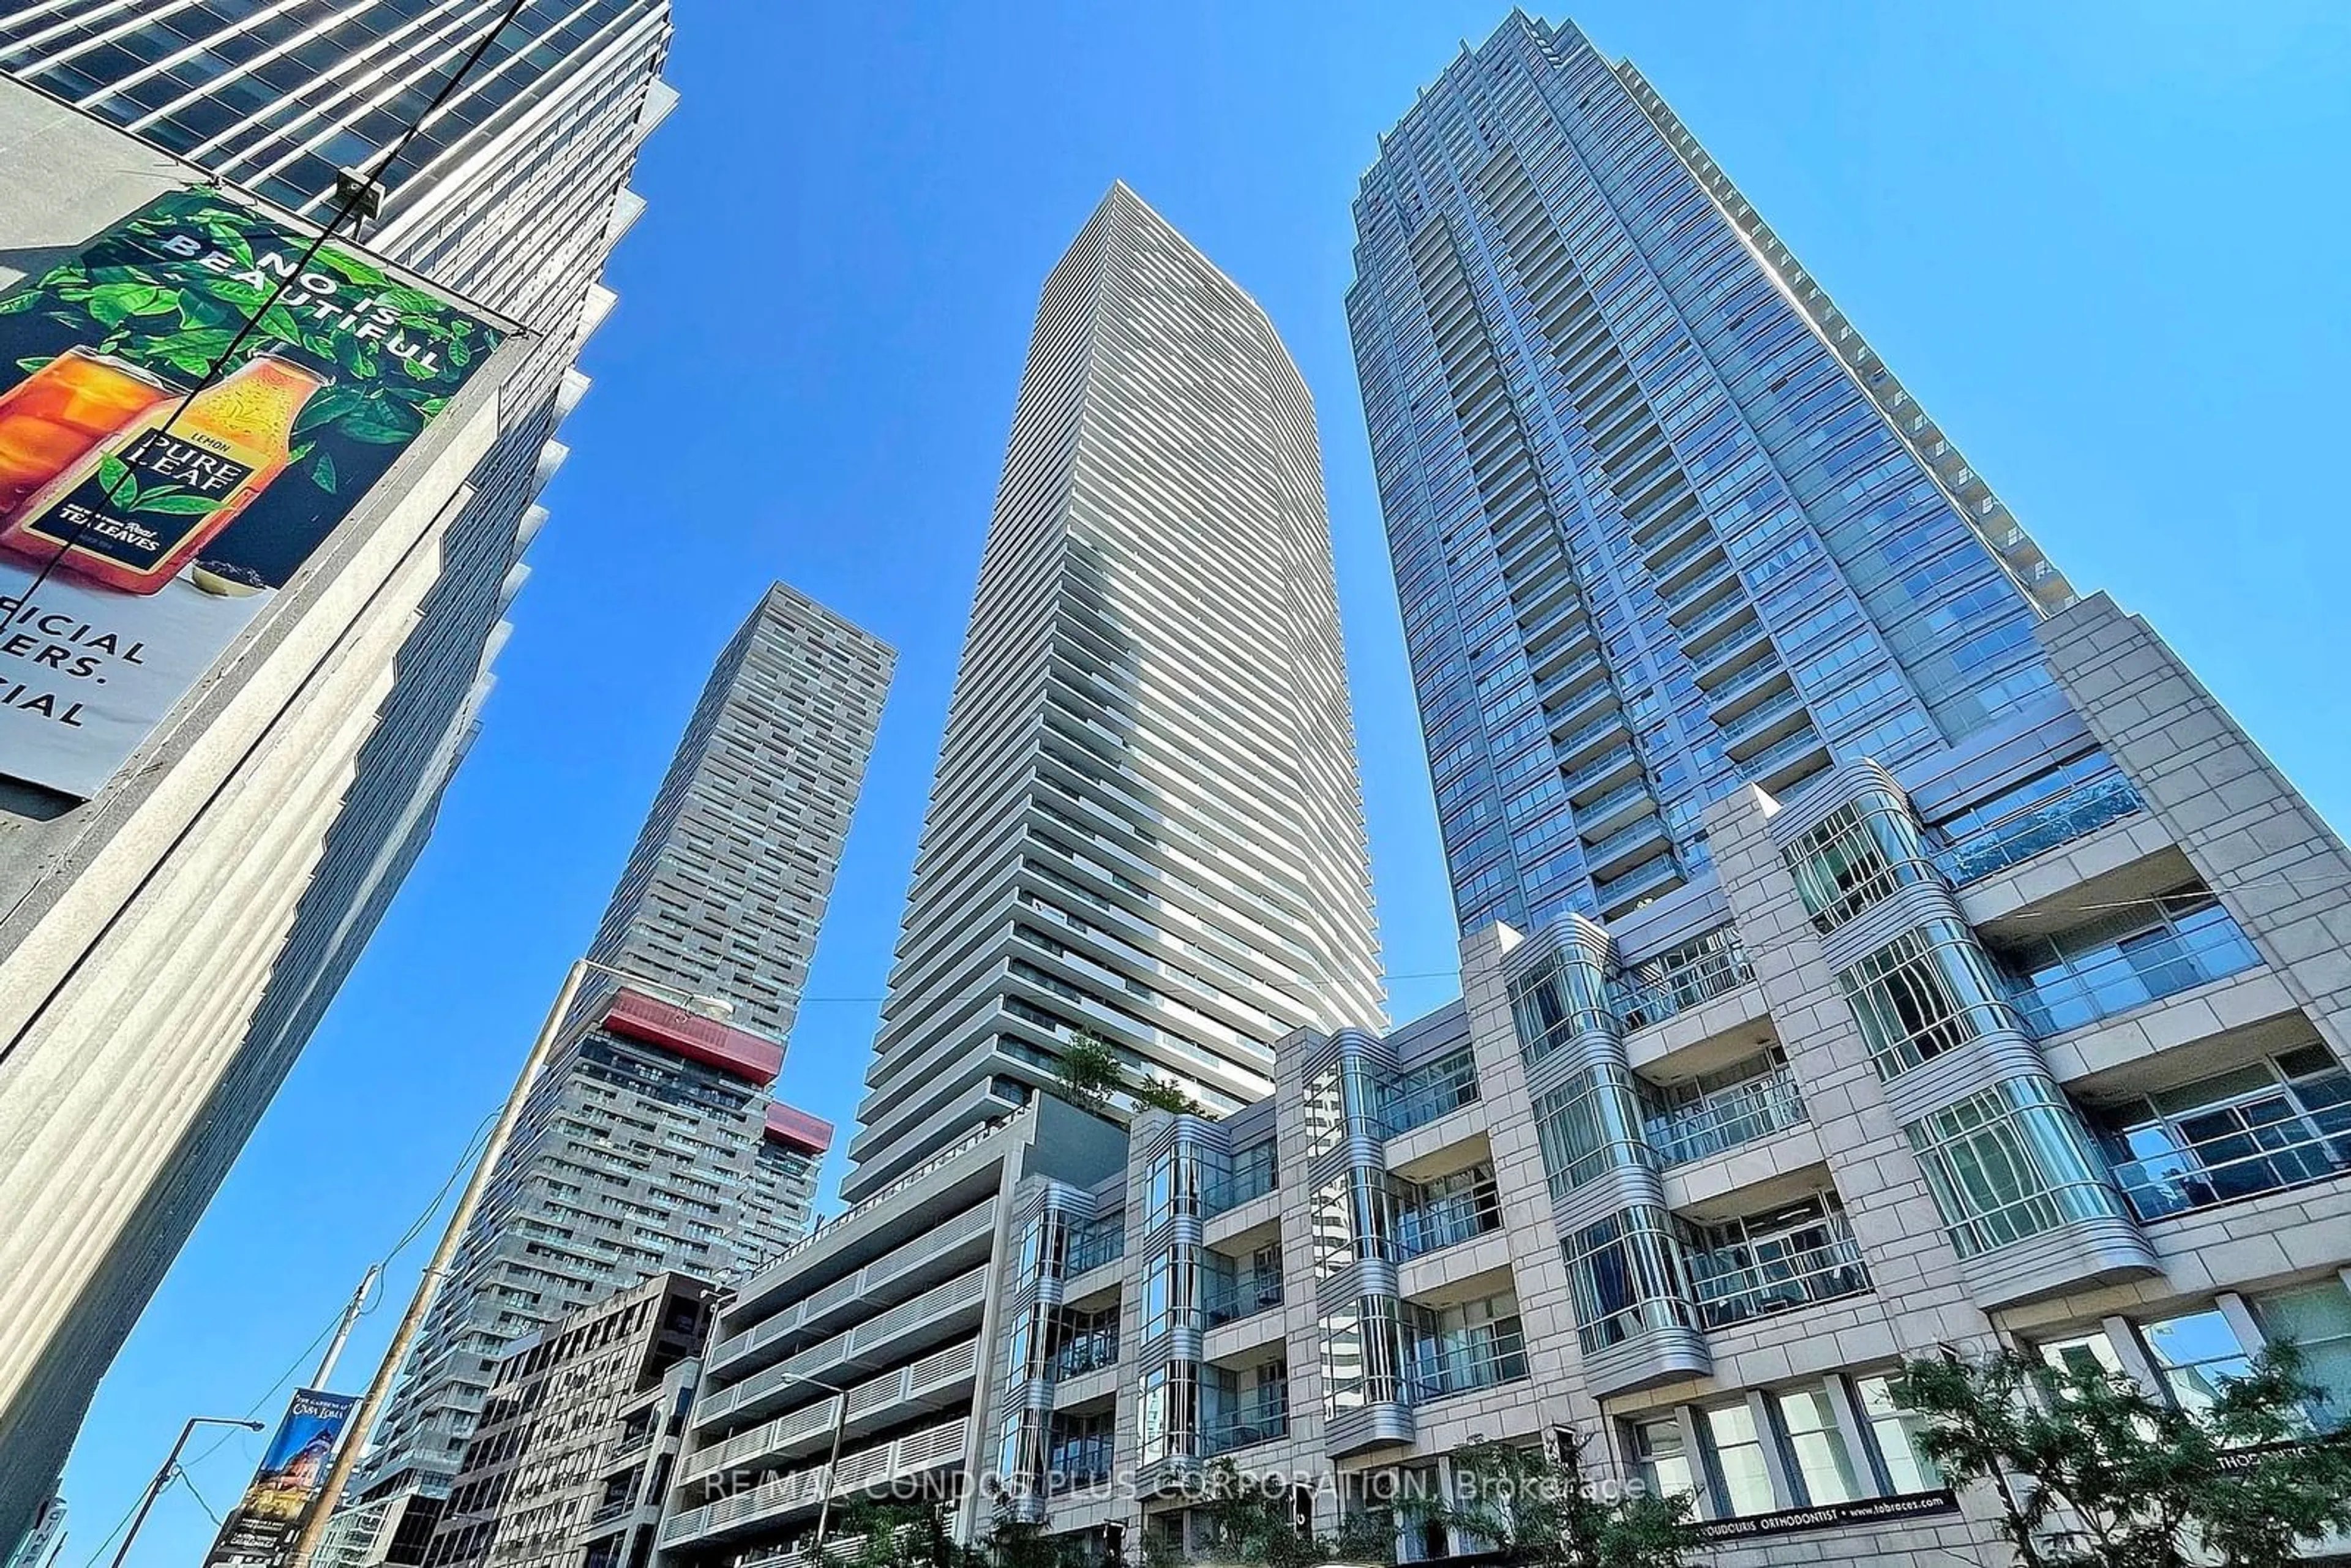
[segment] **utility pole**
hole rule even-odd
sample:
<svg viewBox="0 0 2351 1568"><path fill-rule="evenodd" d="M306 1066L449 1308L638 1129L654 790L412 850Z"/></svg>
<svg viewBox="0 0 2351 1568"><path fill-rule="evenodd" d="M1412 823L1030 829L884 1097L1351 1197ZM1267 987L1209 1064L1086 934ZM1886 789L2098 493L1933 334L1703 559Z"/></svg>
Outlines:
<svg viewBox="0 0 2351 1568"><path fill-rule="evenodd" d="M331 1514L335 1511L367 1436L381 1415L392 1385L442 1284L449 1274L457 1246L518 1120L529 1087L549 1055L591 965L585 959L574 961L533 1045L411 1301L339 1446L319 1494L312 1505L287 1561L292 1568L303 1568L314 1554Z"/></svg>
<svg viewBox="0 0 2351 1568"><path fill-rule="evenodd" d="M381 1414L392 1385L441 1287L447 1281L462 1237L516 1128L530 1088L570 1026L569 1013L590 971L611 975L633 988L669 992L697 1011L725 1006L723 999L693 997L670 987L584 957L574 961L537 1036L431 1259L334 1456L325 1481L287 1559L287 1568L307 1568L341 1498L366 1438Z"/></svg>
<svg viewBox="0 0 2351 1568"><path fill-rule="evenodd" d="M201 1425L219 1425L235 1427L256 1432L264 1430L264 1423L251 1419L195 1416L188 1418L163 1463L152 1478L110 1567L120 1568L156 1500L179 1472L179 1457L195 1428Z"/></svg>
<svg viewBox="0 0 2351 1568"><path fill-rule="evenodd" d="M375 1263L371 1265L358 1288L346 1307L322 1359L307 1386L322 1391L326 1388L358 1317L363 1312L366 1301L380 1279L382 1264Z"/></svg>

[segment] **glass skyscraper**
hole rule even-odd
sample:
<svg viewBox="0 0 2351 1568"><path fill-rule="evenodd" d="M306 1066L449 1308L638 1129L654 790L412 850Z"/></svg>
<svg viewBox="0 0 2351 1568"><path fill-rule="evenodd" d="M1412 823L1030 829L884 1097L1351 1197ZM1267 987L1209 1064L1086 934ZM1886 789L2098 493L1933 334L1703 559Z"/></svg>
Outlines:
<svg viewBox="0 0 2351 1568"><path fill-rule="evenodd" d="M1609 919L1710 874L1702 808L1747 781L1784 795L1838 760L1872 757L1899 775L2042 701L2050 687L2032 628L2074 595L2003 506L1633 66L1604 60L1576 29L1513 15L1480 48L1461 53L1386 138L1355 199L1357 274L1347 308L1456 905L1464 933L1500 920L1530 929L1569 909Z"/></svg>

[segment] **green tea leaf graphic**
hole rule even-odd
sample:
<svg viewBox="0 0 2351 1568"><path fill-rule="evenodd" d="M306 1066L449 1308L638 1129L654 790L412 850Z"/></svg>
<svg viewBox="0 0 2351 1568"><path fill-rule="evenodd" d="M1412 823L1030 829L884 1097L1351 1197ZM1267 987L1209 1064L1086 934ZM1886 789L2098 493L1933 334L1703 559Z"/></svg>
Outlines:
<svg viewBox="0 0 2351 1568"><path fill-rule="evenodd" d="M50 362L56 356L39 355L19 359L16 362L19 369L28 373L37 371Z"/></svg>
<svg viewBox="0 0 2351 1568"><path fill-rule="evenodd" d="M320 453L311 469L311 477L320 489L329 494L336 493L339 476L330 454Z"/></svg>
<svg viewBox="0 0 2351 1568"><path fill-rule="evenodd" d="M183 492L142 496L130 509L136 512L177 516L202 516L216 509L221 503L215 498Z"/></svg>
<svg viewBox="0 0 2351 1568"><path fill-rule="evenodd" d="M422 420L407 405L389 399L371 402L338 421L335 429L351 439L371 444L396 444L413 438L423 429Z"/></svg>
<svg viewBox="0 0 2351 1568"><path fill-rule="evenodd" d="M0 298L0 315L24 313L31 311L46 302L44 293L37 289L28 289L5 298Z"/></svg>

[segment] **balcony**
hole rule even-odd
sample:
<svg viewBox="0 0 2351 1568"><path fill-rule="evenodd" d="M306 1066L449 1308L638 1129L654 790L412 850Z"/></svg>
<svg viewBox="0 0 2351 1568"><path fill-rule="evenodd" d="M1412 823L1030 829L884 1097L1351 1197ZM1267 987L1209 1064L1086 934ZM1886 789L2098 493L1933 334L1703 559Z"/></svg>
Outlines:
<svg viewBox="0 0 2351 1568"><path fill-rule="evenodd" d="M1960 884L2010 867L2052 848L2085 835L2141 809L2137 793L2118 771L2106 771L2084 779L2060 796L1959 838L1934 853L1934 863L1953 884Z"/></svg>
<svg viewBox="0 0 2351 1568"><path fill-rule="evenodd" d="M1499 1323L1492 1332L1465 1331L1411 1341L1406 1346L1405 1383L1412 1403L1419 1404L1524 1379L1529 1374L1523 1331L1517 1318Z"/></svg>
<svg viewBox="0 0 2351 1568"><path fill-rule="evenodd" d="M1811 1245L1786 1245L1794 1237L1707 1250L1693 1249L1687 1253L1695 1299L1706 1327L1715 1329L1867 1291L1871 1287L1858 1245L1840 1214L1827 1224L1800 1234L1823 1238Z"/></svg>
<svg viewBox="0 0 2351 1568"><path fill-rule="evenodd" d="M2113 1176L2141 1219L2149 1221L2302 1186L2351 1171L2351 1076L2324 1044L2312 1043L2104 1112L2101 1138L2113 1160Z"/></svg>
<svg viewBox="0 0 2351 1568"><path fill-rule="evenodd" d="M1498 1186L1488 1180L1465 1192L1453 1193L1413 1207L1400 1209L1395 1217L1395 1241L1399 1260L1417 1258L1499 1229L1502 1222Z"/></svg>
<svg viewBox="0 0 2351 1568"><path fill-rule="evenodd" d="M1114 1326L1083 1333L1063 1343L1048 1354L1045 1364L1057 1381L1077 1377L1117 1364L1119 1358L1119 1334Z"/></svg>
<svg viewBox="0 0 2351 1568"><path fill-rule="evenodd" d="M1675 856L1668 850L1614 878L1594 884L1594 893L1601 905L1604 918L1614 918L1637 905L1640 900L1683 883L1686 879Z"/></svg>
<svg viewBox="0 0 2351 1568"><path fill-rule="evenodd" d="M1574 810L1574 828L1587 844L1597 841L1629 818L1636 807L1639 812L1654 811L1656 804L1646 779L1637 779Z"/></svg>
<svg viewBox="0 0 2351 1568"><path fill-rule="evenodd" d="M1114 1458L1114 1439L1112 1434L1105 1433L1055 1442L1048 1455L1046 1481L1049 1492L1057 1494L1105 1484L1112 1476Z"/></svg>
<svg viewBox="0 0 2351 1568"><path fill-rule="evenodd" d="M1276 1167L1270 1160L1260 1160L1211 1178L1203 1186L1200 1207L1203 1218L1212 1217L1241 1206L1276 1188L1278 1179Z"/></svg>
<svg viewBox="0 0 2351 1568"><path fill-rule="evenodd" d="M1201 1457L1209 1458L1285 1437L1288 1432L1288 1413L1286 1400L1252 1400L1235 1412L1208 1418L1203 1424L1199 1440Z"/></svg>
<svg viewBox="0 0 2351 1568"><path fill-rule="evenodd" d="M1283 1283L1279 1272L1270 1271L1244 1273L1233 1281L1208 1282L1202 1291L1200 1311L1202 1326L1210 1330L1280 1306L1283 1300Z"/></svg>
<svg viewBox="0 0 2351 1568"><path fill-rule="evenodd" d="M1472 1056L1462 1051L1405 1075L1381 1102L1378 1119L1387 1136L1394 1138L1479 1100L1479 1086Z"/></svg>
<svg viewBox="0 0 2351 1568"><path fill-rule="evenodd" d="M1566 776L1564 789L1571 799L1614 783L1626 780L1638 774L1640 768L1639 755L1630 744L1618 747Z"/></svg>
<svg viewBox="0 0 2351 1568"><path fill-rule="evenodd" d="M1071 1228L1063 1262L1064 1277L1073 1277L1116 1260L1123 1255L1125 1239L1123 1219L1114 1219L1111 1223Z"/></svg>
<svg viewBox="0 0 2351 1568"><path fill-rule="evenodd" d="M2216 903L2125 940L2040 972L2032 982L2014 981L2011 998L2035 1034L2044 1039L2250 968L2261 961L2247 937Z"/></svg>
<svg viewBox="0 0 2351 1568"><path fill-rule="evenodd" d="M1828 746L1809 726L1738 765L1739 777L1772 793L1830 765Z"/></svg>
<svg viewBox="0 0 2351 1568"><path fill-rule="evenodd" d="M1604 881L1635 863L1661 847L1670 848L1670 837L1661 818L1652 815L1641 818L1585 849L1586 870L1597 881Z"/></svg>
<svg viewBox="0 0 2351 1568"><path fill-rule="evenodd" d="M1802 1123L1807 1115L1793 1073L1783 1067L1764 1075L1715 1090L1697 1100L1648 1119L1644 1134L1663 1166L1668 1168L1725 1152Z"/></svg>
<svg viewBox="0 0 2351 1568"><path fill-rule="evenodd" d="M1723 925L1670 953L1639 964L1611 979L1609 1002L1622 1027L1629 1031L1653 1025L1751 982L1755 975L1732 926Z"/></svg>

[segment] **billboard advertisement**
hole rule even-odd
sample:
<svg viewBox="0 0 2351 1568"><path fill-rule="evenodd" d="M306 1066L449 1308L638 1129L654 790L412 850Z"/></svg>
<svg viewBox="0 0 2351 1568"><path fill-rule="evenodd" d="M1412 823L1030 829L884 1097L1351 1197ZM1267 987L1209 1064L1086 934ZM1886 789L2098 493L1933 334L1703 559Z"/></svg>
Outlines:
<svg viewBox="0 0 2351 1568"><path fill-rule="evenodd" d="M331 244L302 264L310 237L208 189L167 193L106 230L72 257L0 299L0 774L85 799L94 794L433 421L502 340L503 330ZM227 361L213 368L257 313L259 320Z"/></svg>
<svg viewBox="0 0 2351 1568"><path fill-rule="evenodd" d="M229 1512L205 1562L205 1568L246 1568L274 1563L292 1548L308 1509L323 1489L335 1448L358 1401L355 1396L304 1389L298 1390L247 1490Z"/></svg>

